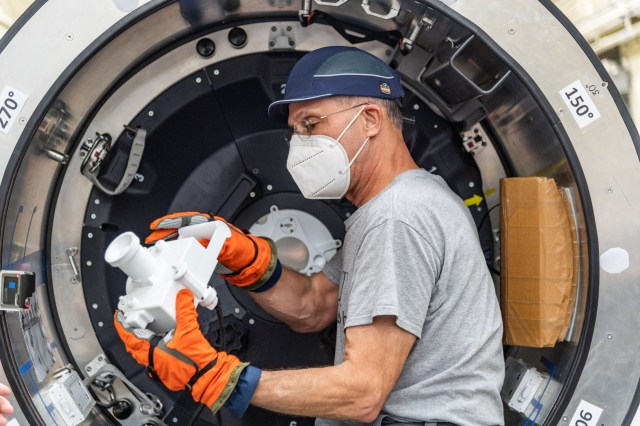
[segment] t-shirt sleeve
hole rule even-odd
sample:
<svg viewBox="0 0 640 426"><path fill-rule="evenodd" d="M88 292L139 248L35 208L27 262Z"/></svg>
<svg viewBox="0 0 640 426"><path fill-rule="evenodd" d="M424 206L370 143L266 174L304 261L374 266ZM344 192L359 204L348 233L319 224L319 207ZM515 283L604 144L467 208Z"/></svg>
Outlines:
<svg viewBox="0 0 640 426"><path fill-rule="evenodd" d="M347 309L348 315L344 327L370 324L376 316L388 315L396 317L396 325L420 338L434 287L441 269L441 259L435 246L409 225L401 221L390 219L372 229L366 234L359 248L353 274L353 284Z"/></svg>
<svg viewBox="0 0 640 426"><path fill-rule="evenodd" d="M322 272L334 285L339 285L342 272L343 269L342 264L342 250L338 250L336 254L331 258L323 268Z"/></svg>

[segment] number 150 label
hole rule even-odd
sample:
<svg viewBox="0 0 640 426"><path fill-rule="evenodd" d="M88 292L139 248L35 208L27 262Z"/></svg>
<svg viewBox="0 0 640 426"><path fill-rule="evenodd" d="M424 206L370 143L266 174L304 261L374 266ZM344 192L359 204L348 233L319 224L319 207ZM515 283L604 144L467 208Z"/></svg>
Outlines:
<svg viewBox="0 0 640 426"><path fill-rule="evenodd" d="M9 86L5 86L0 94L0 133L8 134L12 126L20 112L26 101L28 96L17 90Z"/></svg>
<svg viewBox="0 0 640 426"><path fill-rule="evenodd" d="M600 114L583 84L578 80L577 80L561 90L560 94L567 106L571 112L579 127L583 128L597 119L600 118Z"/></svg>

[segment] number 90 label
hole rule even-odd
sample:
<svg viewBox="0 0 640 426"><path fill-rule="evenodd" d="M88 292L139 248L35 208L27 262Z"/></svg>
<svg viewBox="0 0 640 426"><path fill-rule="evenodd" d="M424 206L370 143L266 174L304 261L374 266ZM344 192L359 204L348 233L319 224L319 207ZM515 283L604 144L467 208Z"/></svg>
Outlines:
<svg viewBox="0 0 640 426"><path fill-rule="evenodd" d="M596 426L599 419L603 411L603 409L583 400L582 399L570 423L570 426Z"/></svg>
<svg viewBox="0 0 640 426"><path fill-rule="evenodd" d="M0 94L0 133L8 134L26 101L28 96L17 90L9 86L5 86Z"/></svg>
<svg viewBox="0 0 640 426"><path fill-rule="evenodd" d="M583 128L597 119L600 118L600 114L587 91L579 79L561 90L560 95L571 112L579 127Z"/></svg>

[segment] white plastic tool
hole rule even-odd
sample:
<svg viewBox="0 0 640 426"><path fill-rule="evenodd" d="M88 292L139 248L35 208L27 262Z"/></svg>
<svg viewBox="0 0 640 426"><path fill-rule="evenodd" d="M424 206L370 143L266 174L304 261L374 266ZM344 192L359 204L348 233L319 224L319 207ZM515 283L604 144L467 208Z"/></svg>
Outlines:
<svg viewBox="0 0 640 426"><path fill-rule="evenodd" d="M166 332L175 328L175 303L177 292L186 287L194 294L194 303L212 309L218 304L217 292L208 283L217 264L218 255L225 241L231 234L227 225L219 220L180 228L178 240L159 241L151 248L142 248L138 237L132 232L123 233L110 244L105 253L105 260L111 265L119 268L129 277L126 284L126 295L121 296L117 308L124 313L126 325L148 329L157 333ZM210 239L209 246L205 249L197 239Z"/></svg>

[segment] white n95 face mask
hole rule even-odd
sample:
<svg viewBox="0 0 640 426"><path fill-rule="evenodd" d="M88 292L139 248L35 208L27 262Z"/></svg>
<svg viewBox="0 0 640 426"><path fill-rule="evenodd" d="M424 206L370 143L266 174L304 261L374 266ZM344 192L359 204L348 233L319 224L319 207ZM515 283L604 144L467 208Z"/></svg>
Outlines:
<svg viewBox="0 0 640 426"><path fill-rule="evenodd" d="M305 198L310 199L341 199L349 189L350 181L350 168L370 138L368 136L350 162L346 152L339 141L363 110L363 106L340 134L337 140L325 135L318 135L302 136L295 134L291 137L287 165L287 169L291 175Z"/></svg>

